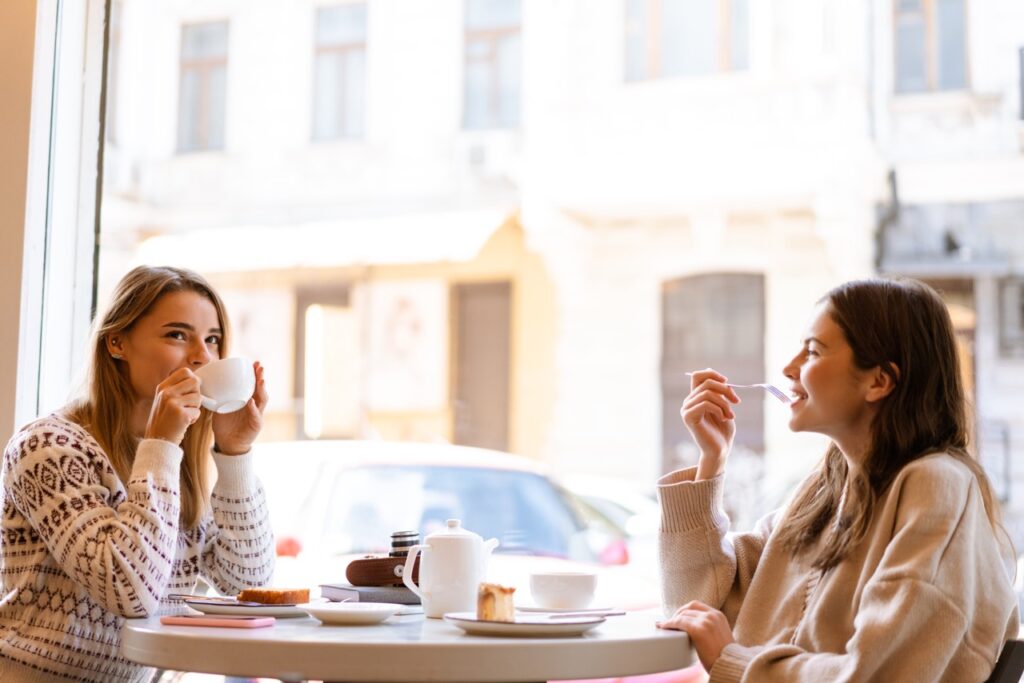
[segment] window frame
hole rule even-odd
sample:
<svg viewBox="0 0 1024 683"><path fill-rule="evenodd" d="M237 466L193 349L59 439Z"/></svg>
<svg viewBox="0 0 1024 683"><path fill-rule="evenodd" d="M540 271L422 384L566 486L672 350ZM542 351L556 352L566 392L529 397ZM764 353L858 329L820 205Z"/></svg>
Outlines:
<svg viewBox="0 0 1024 683"><path fill-rule="evenodd" d="M998 280L998 324L999 356L1004 359L1019 359L1024 358L1024 279L1017 277L1009 277Z"/></svg>
<svg viewBox="0 0 1024 683"><path fill-rule="evenodd" d="M368 1L345 3L347 5L364 5L366 15L362 41L340 41L323 45L316 36L322 11L342 5L316 7L314 23L313 58L314 73L313 84L313 95L310 138L313 142L327 142L341 140L357 140L365 137L365 113L367 106L365 77L368 70L366 66L368 58L368 32L370 7ZM353 54L362 52L364 63L364 85L360 104L364 112L364 121L362 129L353 133L350 128L351 124L347 116L347 108L343 105L348 94L345 68L340 69L341 83L337 96L337 117L333 134L328 136L317 136L317 103L322 95L317 87L316 71L319 67L319 57L326 55L338 55L344 68Z"/></svg>
<svg viewBox="0 0 1024 683"><path fill-rule="evenodd" d="M519 129L521 122L521 103L523 76L522 61L522 5L520 4L518 22L514 25L484 28L472 28L466 25L467 11L463 15L463 54L462 58L463 74L463 96L462 129L466 131ZM520 37L519 72L517 85L520 101L520 107L515 114L515 120L511 122L502 121L502 81L498 57L499 47L503 41L516 35ZM470 66L481 63L489 65L489 74L487 98L487 113L484 120L478 124L469 122L468 100L469 82L467 77ZM469 46L484 43L488 50L485 58L471 57Z"/></svg>
<svg viewBox="0 0 1024 683"><path fill-rule="evenodd" d="M898 6L899 0L892 0L892 32L893 92L898 96L910 96L928 94L969 91L971 86L970 73L970 36L969 25L968 0L961 0L963 11L963 56L964 83L960 86L945 88L938 85L939 57L941 51L938 41L937 13L936 6L937 0L920 0L925 32L925 70L926 88L918 90L900 88L899 51L897 36L897 29L900 23L901 13Z"/></svg>
<svg viewBox="0 0 1024 683"><path fill-rule="evenodd" d="M5 155L0 160L11 169L11 178L24 179L21 195L3 210L14 229L13 247L6 253L4 297L16 315L16 340L5 339L13 368L0 371L0 419L5 433L66 403L77 369L81 368L95 303L96 246L102 178L103 102L105 98L107 45L109 40L109 0L69 3L58 0L27 0L3 16L5 29L33 37L0 47L12 68L30 76L31 97L22 100L22 92L9 93L9 105L16 113L9 125L11 148L28 152L16 161ZM25 45L33 45L29 56Z"/></svg>
<svg viewBox="0 0 1024 683"><path fill-rule="evenodd" d="M623 9L623 81L627 83L640 83L668 78L688 78L736 73L749 70L749 4L747 33L748 39L747 63L741 67L733 64L735 34L733 22L734 4L735 0L712 0L716 3L719 22L719 30L716 38L717 66L715 70L697 74L686 74L664 73L664 66L661 57L662 40L661 21L664 0L639 0L645 4L645 18L642 37L645 56L644 63L644 75L636 78L630 78L625 65L625 55L629 40L629 26L625 3L630 0L624 0Z"/></svg>
<svg viewBox="0 0 1024 683"><path fill-rule="evenodd" d="M182 23L180 33L178 79L178 102L176 148L177 154L182 154L223 151L226 147L228 70L230 53L230 22L226 19L212 19L200 21ZM225 49L222 57L186 58L184 49L185 41L185 33L189 28L222 24L225 28ZM191 72L198 72L200 79L199 99L196 126L196 144L186 143L182 133L182 125L184 118L184 86L186 74ZM219 67L223 67L225 75L224 84L224 135L217 145L210 142L212 124L211 105L212 101L211 86L211 74Z"/></svg>

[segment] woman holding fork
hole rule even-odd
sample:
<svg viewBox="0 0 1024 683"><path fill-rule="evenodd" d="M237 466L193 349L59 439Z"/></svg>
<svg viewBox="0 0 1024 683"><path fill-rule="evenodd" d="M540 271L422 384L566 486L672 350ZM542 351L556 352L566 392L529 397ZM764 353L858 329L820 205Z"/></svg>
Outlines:
<svg viewBox="0 0 1024 683"><path fill-rule="evenodd" d="M797 353L783 369L791 384L790 429L824 434L832 440L817 470L804 480L787 506L760 519L752 532L730 534L722 503L725 469L735 432L734 406L741 400L722 374L710 369L695 372L680 415L700 450L698 466L670 473L659 481L662 521L661 543L662 589L668 617L658 626L686 631L712 681L982 681L988 677L1005 642L1016 637L1020 624L1011 575L1014 554L999 520L999 508L985 473L968 452L969 423L952 322L937 292L914 280L853 281L833 289L819 302Z"/></svg>

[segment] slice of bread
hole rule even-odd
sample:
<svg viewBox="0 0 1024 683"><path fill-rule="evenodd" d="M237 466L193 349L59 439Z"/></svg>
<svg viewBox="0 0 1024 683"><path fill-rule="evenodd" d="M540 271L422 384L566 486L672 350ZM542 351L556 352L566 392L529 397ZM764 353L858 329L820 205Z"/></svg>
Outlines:
<svg viewBox="0 0 1024 683"><path fill-rule="evenodd" d="M238 601L249 602L256 602L266 604L296 604L309 602L309 589L254 588L254 589L243 589L238 596Z"/></svg>

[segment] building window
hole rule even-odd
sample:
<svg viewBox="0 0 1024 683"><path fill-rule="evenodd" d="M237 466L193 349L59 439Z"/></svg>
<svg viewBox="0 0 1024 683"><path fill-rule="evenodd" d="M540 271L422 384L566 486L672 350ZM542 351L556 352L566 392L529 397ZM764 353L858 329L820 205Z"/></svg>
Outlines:
<svg viewBox="0 0 1024 683"><path fill-rule="evenodd" d="M367 7L365 3L353 3L317 9L314 66L313 140L325 140L363 137L365 122Z"/></svg>
<svg viewBox="0 0 1024 683"><path fill-rule="evenodd" d="M225 129L228 39L228 23L224 21L183 26L180 67L180 90L178 128L178 150L182 152L223 149Z"/></svg>
<svg viewBox="0 0 1024 683"><path fill-rule="evenodd" d="M665 77L701 75L747 69L749 65L749 0L625 0L625 81L640 81Z"/></svg>
<svg viewBox="0 0 1024 683"><path fill-rule="evenodd" d="M712 367L722 372L733 382L744 384L764 381L765 284L763 275L742 273L711 273L665 282L662 286L662 357L661 361L663 470L669 471L683 464L696 464L691 458L696 452L692 439L679 418L678 411L690 389L690 379L685 373L697 368ZM752 400L736 413L735 445L756 453L764 453L764 400Z"/></svg>
<svg viewBox="0 0 1024 683"><path fill-rule="evenodd" d="M894 32L896 69L895 88L897 93L908 93L960 89L967 86L965 0L895 0Z"/></svg>
<svg viewBox="0 0 1024 683"><path fill-rule="evenodd" d="M521 25L519 0L465 0L465 44L464 61L465 81L464 104L464 128L469 129L512 128L519 126L521 81Z"/></svg>
<svg viewBox="0 0 1024 683"><path fill-rule="evenodd" d="M1015 278L1003 280L1000 287L1000 347L1001 355L1005 357L1024 357L1024 280Z"/></svg>

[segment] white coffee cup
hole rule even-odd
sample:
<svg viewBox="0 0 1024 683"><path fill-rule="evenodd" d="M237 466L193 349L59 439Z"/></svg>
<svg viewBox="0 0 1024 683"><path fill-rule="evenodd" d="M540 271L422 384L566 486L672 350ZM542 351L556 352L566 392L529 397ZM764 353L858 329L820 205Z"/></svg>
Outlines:
<svg viewBox="0 0 1024 683"><path fill-rule="evenodd" d="M597 577L595 573L581 572L538 572L530 574L530 589L533 600L538 607L553 609L583 609L589 606L594 597L597 583Z"/></svg>
<svg viewBox="0 0 1024 683"><path fill-rule="evenodd" d="M230 413L242 409L252 396L255 388L255 375L252 363L247 358L233 357L213 361L195 371L201 382L202 406L216 413Z"/></svg>

